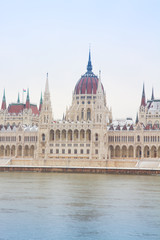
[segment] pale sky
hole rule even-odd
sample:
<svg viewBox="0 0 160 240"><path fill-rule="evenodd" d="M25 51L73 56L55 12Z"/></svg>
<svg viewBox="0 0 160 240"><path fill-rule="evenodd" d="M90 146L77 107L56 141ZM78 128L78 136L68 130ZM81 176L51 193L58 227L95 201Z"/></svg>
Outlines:
<svg viewBox="0 0 160 240"><path fill-rule="evenodd" d="M141 100L142 86L144 81L147 99L151 97L152 85L155 90L155 97L160 99L160 0L149 0L118 0L82 0L78 1L64 0L0 0L0 77L1 81L0 88L0 100L2 99L3 91L5 87L7 104L12 102L16 102L18 93L22 96L22 89L30 88L30 101L39 105L41 91L44 91L46 75L48 71L49 77L49 84L54 118L62 118L63 112L65 112L66 106L71 104L73 90L81 75L85 73L88 59L89 44L91 44L91 55L93 71L97 76L100 69L102 74L102 80L106 93L108 106L112 108L113 118L119 118L132 117L135 119Z"/></svg>

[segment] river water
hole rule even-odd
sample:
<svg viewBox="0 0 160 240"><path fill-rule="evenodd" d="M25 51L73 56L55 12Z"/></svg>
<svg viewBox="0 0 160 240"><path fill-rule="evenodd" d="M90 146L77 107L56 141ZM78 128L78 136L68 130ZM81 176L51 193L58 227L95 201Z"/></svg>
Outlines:
<svg viewBox="0 0 160 240"><path fill-rule="evenodd" d="M57 240L88 240L92 239L99 240L136 240L140 239L149 240L160 239L160 176L140 176L118 175L88 174L37 173L0 173L0 240L30 240L34 239L41 240L46 240L50 239Z"/></svg>

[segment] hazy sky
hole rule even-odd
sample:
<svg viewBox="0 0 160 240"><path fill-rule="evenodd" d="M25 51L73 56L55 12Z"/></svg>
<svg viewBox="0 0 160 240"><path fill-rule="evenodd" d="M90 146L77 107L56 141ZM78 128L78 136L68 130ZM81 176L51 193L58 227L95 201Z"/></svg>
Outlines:
<svg viewBox="0 0 160 240"><path fill-rule="evenodd" d="M126 1L106 0L82 0L78 1L64 0L0 0L0 77L1 81L0 88L0 99L2 99L3 91L5 87L7 103L16 102L18 91L22 97L22 88L29 88L31 102L39 104L40 94L44 90L46 75L48 71L51 97L53 112L55 118L62 118L63 112L65 112L66 106L71 104L72 94L76 83L85 72L88 59L88 53L89 43L91 43L91 55L93 68L93 72L97 75L100 69L102 73L102 82L106 91L107 101L108 106L112 108L113 114L113 118L122 118L130 116L135 118L140 103L143 81L145 84L147 98L151 98L151 90L153 85L155 92L155 97L160 98L160 0L130 0Z"/></svg>

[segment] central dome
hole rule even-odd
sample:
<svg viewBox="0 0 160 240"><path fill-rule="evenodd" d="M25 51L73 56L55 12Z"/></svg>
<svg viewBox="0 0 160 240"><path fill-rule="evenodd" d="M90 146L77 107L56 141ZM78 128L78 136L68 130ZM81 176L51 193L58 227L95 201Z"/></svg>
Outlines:
<svg viewBox="0 0 160 240"><path fill-rule="evenodd" d="M77 83L74 90L74 94L96 94L99 79L98 78L92 71L91 57L90 50L89 53L89 58L87 68L87 72L83 75L81 77ZM103 90L103 86L102 84L102 88Z"/></svg>

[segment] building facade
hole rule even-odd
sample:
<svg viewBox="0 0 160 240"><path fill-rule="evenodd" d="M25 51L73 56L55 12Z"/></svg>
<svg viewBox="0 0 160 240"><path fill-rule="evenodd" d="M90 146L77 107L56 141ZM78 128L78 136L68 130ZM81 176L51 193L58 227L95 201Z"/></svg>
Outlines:
<svg viewBox="0 0 160 240"><path fill-rule="evenodd" d="M141 103L135 124L129 119L125 122L114 124L111 110L107 105L105 90L101 81L101 72L97 77L92 70L91 56L89 51L89 58L86 72L77 82L74 89L71 106L67 110L61 121L57 121L53 119L48 80L48 74L47 77L43 99L43 103L41 97L39 109L34 105L30 103L28 90L26 104L20 103L19 98L15 104L10 104L7 109L6 105L5 92L4 93L0 115L1 124L0 127L0 158L43 159L65 159L100 160L124 159L160 158L160 133L159 122L160 100L156 100L152 90L152 99L146 102L145 97L145 91L143 86L142 98Z"/></svg>

